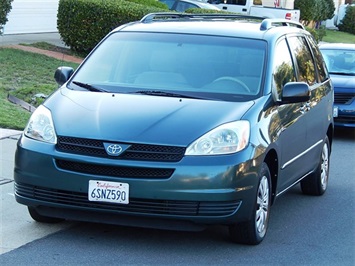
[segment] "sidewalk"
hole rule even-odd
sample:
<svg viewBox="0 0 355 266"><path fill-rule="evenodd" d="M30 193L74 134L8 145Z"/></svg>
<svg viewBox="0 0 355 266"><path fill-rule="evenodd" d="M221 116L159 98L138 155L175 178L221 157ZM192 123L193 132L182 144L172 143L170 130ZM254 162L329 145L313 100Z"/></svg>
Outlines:
<svg viewBox="0 0 355 266"><path fill-rule="evenodd" d="M22 132L22 131L17 130L7 129L0 128L0 140L2 140L6 138L16 138L23 133Z"/></svg>
<svg viewBox="0 0 355 266"><path fill-rule="evenodd" d="M0 38L0 46L15 45L22 43L25 44L29 44L39 42L45 42L61 47L66 47L64 43L62 41L58 32L53 32L55 33L45 33L23 34L9 34L1 35Z"/></svg>
<svg viewBox="0 0 355 266"><path fill-rule="evenodd" d="M80 64L82 62L82 58L77 57L57 52L39 49L34 47L22 45L20 44L30 44L40 42L44 42L60 47L66 47L66 46L61 39L59 33L37 33L33 34L14 34L4 35L0 36L0 46L10 48L18 49L30 52L43 54L63 61L72 62Z"/></svg>

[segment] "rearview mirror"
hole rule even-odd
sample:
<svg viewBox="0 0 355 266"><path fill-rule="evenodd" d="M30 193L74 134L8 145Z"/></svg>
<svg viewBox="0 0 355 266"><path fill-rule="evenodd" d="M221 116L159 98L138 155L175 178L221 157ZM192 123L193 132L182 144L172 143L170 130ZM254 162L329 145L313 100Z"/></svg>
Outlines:
<svg viewBox="0 0 355 266"><path fill-rule="evenodd" d="M68 81L72 74L73 74L74 70L73 68L69 67L62 66L62 67L57 68L56 72L55 70L54 78L57 83L61 86L62 85L66 82Z"/></svg>
<svg viewBox="0 0 355 266"><path fill-rule="evenodd" d="M310 89L308 84L304 82L290 82L285 84L282 91L281 102L283 104L291 103L306 102L310 100Z"/></svg>

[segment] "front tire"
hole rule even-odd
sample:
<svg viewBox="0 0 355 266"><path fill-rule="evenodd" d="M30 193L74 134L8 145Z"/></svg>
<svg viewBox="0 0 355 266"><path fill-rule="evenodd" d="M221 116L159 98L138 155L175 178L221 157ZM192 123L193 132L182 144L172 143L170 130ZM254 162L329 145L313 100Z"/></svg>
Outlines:
<svg viewBox="0 0 355 266"><path fill-rule="evenodd" d="M315 172L312 173L301 181L301 189L303 194L310 195L319 196L324 194L326 190L328 185L329 173L330 151L330 146L328 137L326 137L323 146L320 158L319 164Z"/></svg>
<svg viewBox="0 0 355 266"><path fill-rule="evenodd" d="M28 206L28 210L31 217L34 220L41 223L58 223L64 221L64 219L52 217L44 216L39 213L35 207L32 207Z"/></svg>
<svg viewBox="0 0 355 266"><path fill-rule="evenodd" d="M263 163L259 177L258 187L254 205L253 210L252 218L248 221L236 224L229 227L229 233L231 238L233 242L252 245L256 245L260 243L265 237L268 228L268 224L270 212L271 200L271 177L269 169L267 164Z"/></svg>

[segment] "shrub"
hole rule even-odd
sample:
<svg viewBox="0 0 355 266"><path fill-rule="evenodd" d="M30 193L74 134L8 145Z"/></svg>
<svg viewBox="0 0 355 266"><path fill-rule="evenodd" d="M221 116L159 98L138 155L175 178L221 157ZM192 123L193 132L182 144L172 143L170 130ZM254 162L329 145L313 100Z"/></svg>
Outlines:
<svg viewBox="0 0 355 266"><path fill-rule="evenodd" d="M355 6L348 6L346 10L346 12L344 18L343 18L338 26L339 30L345 32L352 33L350 34L355 34Z"/></svg>
<svg viewBox="0 0 355 266"><path fill-rule="evenodd" d="M322 26L317 29L312 28L308 27L306 27L307 31L309 31L312 35L318 44L324 37L325 35L326 37L326 30L325 26Z"/></svg>
<svg viewBox="0 0 355 266"><path fill-rule="evenodd" d="M2 33L3 27L6 23L8 21L7 16L11 9L11 2L14 0L0 0L0 36Z"/></svg>
<svg viewBox="0 0 355 266"><path fill-rule="evenodd" d="M58 9L57 24L58 30L64 43L76 52L87 54L95 47L97 43L113 29L128 22L140 20L146 14L154 12L164 12L168 11L167 6L154 0L134 0L130 1L124 0L60 0Z"/></svg>

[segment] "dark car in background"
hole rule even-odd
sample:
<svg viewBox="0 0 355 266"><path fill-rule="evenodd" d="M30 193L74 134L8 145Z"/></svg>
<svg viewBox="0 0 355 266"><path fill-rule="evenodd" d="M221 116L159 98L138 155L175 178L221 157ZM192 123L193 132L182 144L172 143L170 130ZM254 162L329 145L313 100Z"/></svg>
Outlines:
<svg viewBox="0 0 355 266"><path fill-rule="evenodd" d="M228 225L231 239L237 243L258 244L263 240L267 231L271 205L290 188L299 183L303 194L321 196L328 187L329 161L333 136L333 88L321 54L313 38L300 23L276 19L268 19L226 14L186 14L173 12L150 14L138 21L119 27L108 34L88 56L76 71L68 67L60 67L55 73L55 79L60 86L32 115L17 145L14 172L15 197L18 202L27 206L32 219L41 222L57 222L64 219L182 230L201 230L210 225Z"/></svg>
<svg viewBox="0 0 355 266"><path fill-rule="evenodd" d="M334 117L335 126L344 127L355 127L355 44L333 43L324 43L319 46L325 60L334 88L334 108L335 112Z"/></svg>
<svg viewBox="0 0 355 266"><path fill-rule="evenodd" d="M161 2L166 4L170 10L173 10L179 12L184 12L188 9L193 8L208 9L212 10L221 11L219 8L213 5L206 2L201 1L197 0L158 0Z"/></svg>

